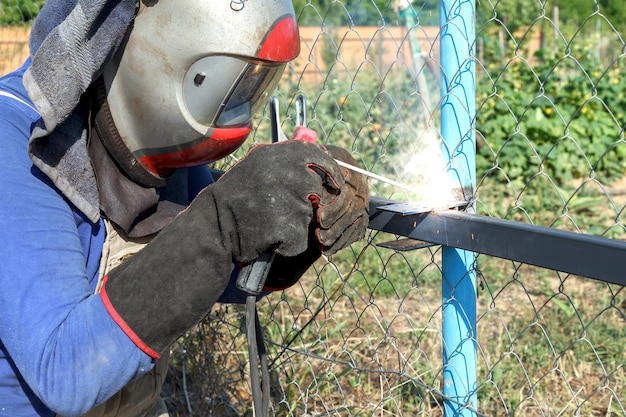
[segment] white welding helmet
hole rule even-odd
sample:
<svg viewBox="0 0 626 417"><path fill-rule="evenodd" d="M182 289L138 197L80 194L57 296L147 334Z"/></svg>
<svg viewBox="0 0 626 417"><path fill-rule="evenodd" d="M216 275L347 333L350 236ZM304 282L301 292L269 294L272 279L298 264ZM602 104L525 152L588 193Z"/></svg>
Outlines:
<svg viewBox="0 0 626 417"><path fill-rule="evenodd" d="M299 33L291 0L142 0L132 28L118 52L102 71L107 105L120 139L134 157L154 175L163 177L176 168L199 165L220 159L237 149L251 132L253 114L265 103L281 76L287 63L298 56L300 49Z"/></svg>

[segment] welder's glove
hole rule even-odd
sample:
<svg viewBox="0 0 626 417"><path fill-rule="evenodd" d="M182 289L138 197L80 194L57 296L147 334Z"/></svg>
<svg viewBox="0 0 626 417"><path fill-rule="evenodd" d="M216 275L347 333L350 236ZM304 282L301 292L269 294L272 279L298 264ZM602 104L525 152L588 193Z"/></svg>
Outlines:
<svg viewBox="0 0 626 417"><path fill-rule="evenodd" d="M284 257L295 257L306 252L312 244L311 233L324 252L332 253L364 235L368 220L363 203L356 205L348 178L324 148L314 144L297 141L286 141L254 148L237 164L212 185L203 190L186 210L181 213L142 250L109 273L100 294L110 315L140 348L155 358L188 329L205 317L228 283L234 261L247 263L271 248Z"/></svg>
<svg viewBox="0 0 626 417"><path fill-rule="evenodd" d="M345 186L340 190L343 197L343 204L332 207L329 211L324 212L317 221L312 222L310 226L309 243L306 251L294 257L288 257L276 255L266 281L264 290L269 291L282 290L295 284L310 267L323 253L330 255L362 238L366 231L368 225L369 191L365 177L361 174L342 167ZM327 145L327 150L330 156L354 166L358 166L357 162L347 150L335 146ZM328 234L332 234L332 238L322 238Z"/></svg>

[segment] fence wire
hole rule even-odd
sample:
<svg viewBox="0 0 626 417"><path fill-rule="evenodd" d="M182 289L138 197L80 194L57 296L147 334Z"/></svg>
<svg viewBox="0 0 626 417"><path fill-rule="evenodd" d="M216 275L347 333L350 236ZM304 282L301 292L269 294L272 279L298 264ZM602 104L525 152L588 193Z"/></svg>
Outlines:
<svg viewBox="0 0 626 417"><path fill-rule="evenodd" d="M624 69L626 25L623 6L600 0L561 2L492 0L477 2L475 55L477 100L476 129L477 186L473 197L478 214L624 240L626 232L622 217L626 202L624 119L626 108ZM379 246L398 237L371 230L366 239L331 257L322 257L299 283L284 292L272 294L258 304L271 363L271 413L278 416L443 416L442 351L441 247L433 246L411 251L397 251ZM369 0L319 1L294 1L301 29L302 55L289 67L278 90L283 130L289 135L296 126L295 97L306 96L308 126L318 131L319 141L347 147L364 168L413 186L419 191L412 194L372 180L372 195L404 201L437 196L451 187L443 174L448 162L442 160L439 127L439 6L437 0L392 3ZM626 416L626 294L623 287L477 254L476 258L478 378L476 416ZM176 343L163 396L173 416L252 416L243 307L216 305L209 317ZM15 68L27 57L29 23L41 4L37 1L3 1L0 7L0 74ZM258 118L250 144L269 141L269 110ZM215 168L226 169L246 152L244 148Z"/></svg>

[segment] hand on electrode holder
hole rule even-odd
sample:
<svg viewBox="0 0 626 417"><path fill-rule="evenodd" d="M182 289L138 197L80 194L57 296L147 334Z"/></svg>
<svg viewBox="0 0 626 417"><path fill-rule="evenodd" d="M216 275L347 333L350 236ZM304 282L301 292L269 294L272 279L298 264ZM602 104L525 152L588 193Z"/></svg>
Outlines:
<svg viewBox="0 0 626 417"><path fill-rule="evenodd" d="M331 255L357 241L363 237L368 225L369 190L364 176L344 168L340 168L344 184L332 204L318 205L315 209L315 215L309 226L308 245L305 251L295 256L285 256L279 252L274 259L265 283L264 290L269 291L282 290L295 284L306 271L322 254ZM351 165L359 165L349 153L342 148L328 145L323 148L331 158L340 160ZM310 143L315 143L316 137L315 132L304 127L298 127L292 140L304 140Z"/></svg>
<svg viewBox="0 0 626 417"><path fill-rule="evenodd" d="M350 154L339 149L296 140L256 146L216 182L203 190L186 210L179 215L142 250L110 273L104 285L102 293L105 304L139 346L155 357L184 332L203 318L218 299L229 282L234 262L249 263L269 250L275 250L276 256L266 283L267 289L279 289L292 285L322 253L332 254L364 236L368 223L368 194L365 178L339 166L333 158L348 158Z"/></svg>
<svg viewBox="0 0 626 417"><path fill-rule="evenodd" d="M256 146L236 165L222 176L214 186L217 204L222 206L229 214L237 232L232 240L233 256L236 261L245 263L255 259L266 250L274 248L279 255L290 257L303 253L309 247L309 234L312 229L320 251L331 255L364 235L368 221L366 209L367 197L357 193L363 187L355 188L353 184L346 182L346 172L337 165L330 151L322 146L295 140Z"/></svg>

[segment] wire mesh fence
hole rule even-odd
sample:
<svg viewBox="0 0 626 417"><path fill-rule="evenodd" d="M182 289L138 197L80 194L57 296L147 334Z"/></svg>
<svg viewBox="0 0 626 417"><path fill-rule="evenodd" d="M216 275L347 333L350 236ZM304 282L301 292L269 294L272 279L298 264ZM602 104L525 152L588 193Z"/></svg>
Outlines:
<svg viewBox="0 0 626 417"><path fill-rule="evenodd" d="M626 206L624 119L626 108L624 69L626 23L624 6L600 0L567 1L479 1L475 11L476 39L470 46L472 59L465 64L476 66L476 115L470 115L476 138L476 186L471 196L477 214L623 240L626 236L621 214ZM398 237L371 230L366 239L332 257L320 259L300 282L284 292L272 294L258 304L271 363L273 415L283 416L387 416L444 416L444 384L441 277L442 247L433 246L407 252L379 246ZM414 194L372 180L372 195L402 201L446 196L452 185L445 172L450 163L442 158L440 115L440 56L439 1L395 2L347 1L294 1L301 29L302 51L297 61L290 65L277 92L283 129L289 135L296 126L296 96L307 97L307 125L319 133L319 141L346 147L365 169L411 185ZM469 387L478 400L464 409L478 416L626 416L626 293L621 286L477 254L474 264L477 277L476 347L477 385ZM172 348L173 358L163 395L173 416L252 416L244 312L241 306L222 305ZM28 23L18 23L34 9L3 2L0 6L0 74L16 67L26 57ZM255 133L249 144L269 141L269 110L257 118ZM225 169L245 153L244 148L215 168Z"/></svg>

